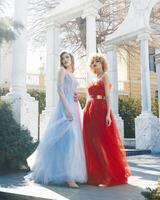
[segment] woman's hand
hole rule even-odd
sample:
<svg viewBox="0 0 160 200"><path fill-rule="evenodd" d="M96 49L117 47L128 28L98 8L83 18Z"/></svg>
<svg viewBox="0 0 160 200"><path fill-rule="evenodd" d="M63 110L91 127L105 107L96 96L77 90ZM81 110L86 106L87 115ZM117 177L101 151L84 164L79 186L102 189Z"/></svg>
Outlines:
<svg viewBox="0 0 160 200"><path fill-rule="evenodd" d="M65 114L66 112L66 116L69 120L70 121L74 120L73 119L73 116L70 110L68 109L66 109Z"/></svg>
<svg viewBox="0 0 160 200"><path fill-rule="evenodd" d="M112 121L111 120L110 114L107 114L106 117L106 122L107 126L110 126Z"/></svg>
<svg viewBox="0 0 160 200"><path fill-rule="evenodd" d="M77 92L75 92L74 95L74 101L77 102L79 101L79 98Z"/></svg>

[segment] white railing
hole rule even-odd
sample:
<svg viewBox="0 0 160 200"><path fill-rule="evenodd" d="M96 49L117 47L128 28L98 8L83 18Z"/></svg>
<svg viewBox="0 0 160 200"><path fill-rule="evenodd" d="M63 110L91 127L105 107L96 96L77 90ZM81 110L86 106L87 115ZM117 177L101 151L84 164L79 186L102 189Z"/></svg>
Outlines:
<svg viewBox="0 0 160 200"><path fill-rule="evenodd" d="M39 74L27 74L26 81L27 84L30 85L39 85ZM81 88L85 88L86 87L86 83L87 83L86 79L87 78L79 77L75 79L78 81L78 87Z"/></svg>
<svg viewBox="0 0 160 200"><path fill-rule="evenodd" d="M118 90L120 91L124 91L125 87L124 89L125 82L123 81L118 81Z"/></svg>
<svg viewBox="0 0 160 200"><path fill-rule="evenodd" d="M39 85L39 74L27 74L26 79L27 86L28 85L37 85L35 86Z"/></svg>
<svg viewBox="0 0 160 200"><path fill-rule="evenodd" d="M39 74L27 74L26 81L28 86L29 85L33 85L38 86L40 84L39 79ZM87 84L87 81L85 77L76 77L76 79L78 82L78 88L86 88ZM125 89L125 83L127 82L123 81L119 81L118 84L118 90L120 91L124 91Z"/></svg>
<svg viewBox="0 0 160 200"><path fill-rule="evenodd" d="M87 81L86 78L82 78L84 77L80 78L82 77L76 77L76 79L78 82L78 88L86 88Z"/></svg>

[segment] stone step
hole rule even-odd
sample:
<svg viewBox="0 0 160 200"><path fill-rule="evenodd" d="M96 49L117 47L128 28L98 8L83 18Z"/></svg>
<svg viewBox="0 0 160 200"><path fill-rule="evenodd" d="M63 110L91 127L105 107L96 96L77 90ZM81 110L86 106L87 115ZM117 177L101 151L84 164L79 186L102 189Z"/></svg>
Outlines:
<svg viewBox="0 0 160 200"><path fill-rule="evenodd" d="M124 143L125 147L130 149L131 148L135 148L136 144L135 143L135 138L124 138Z"/></svg>
<svg viewBox="0 0 160 200"><path fill-rule="evenodd" d="M125 151L126 149L126 155L129 156L139 155L150 154L151 152L151 150L144 150L129 148L130 149L126 148Z"/></svg>
<svg viewBox="0 0 160 200"><path fill-rule="evenodd" d="M43 198L27 195L18 194L14 193L4 192L0 192L0 200L55 200L53 199Z"/></svg>
<svg viewBox="0 0 160 200"><path fill-rule="evenodd" d="M62 190L67 190L68 192L68 188L66 187L55 187L47 185L39 184L32 182L23 182L20 178L21 176L22 180L24 176L20 174L20 175L18 174L16 178L16 173L15 176L7 178L7 180L9 187L6 187L6 185L4 183L2 187L0 183L0 200L70 200L62 194L61 193ZM10 178L15 179L16 183L16 184L14 183L12 184L13 179L12 181ZM17 185L18 179L19 181L19 183Z"/></svg>
<svg viewBox="0 0 160 200"><path fill-rule="evenodd" d="M127 159L132 172L132 175L129 179L128 185L122 185L111 187L101 187L93 186L86 184L82 184L79 189L70 189L65 186L58 187L58 186L47 185L37 184L31 181L27 182L23 179L26 173L18 173L12 174L0 175L0 200L60 200L104 200L136 200L145 200L141 193L146 187L155 188L157 185L157 180L160 173L160 154L152 155L154 154L147 154L149 155L128 156Z"/></svg>

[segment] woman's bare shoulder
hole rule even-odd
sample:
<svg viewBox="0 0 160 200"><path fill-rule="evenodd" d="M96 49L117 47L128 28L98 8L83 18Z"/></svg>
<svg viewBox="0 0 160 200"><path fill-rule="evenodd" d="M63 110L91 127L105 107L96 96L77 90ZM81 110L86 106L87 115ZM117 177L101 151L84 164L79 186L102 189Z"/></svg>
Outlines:
<svg viewBox="0 0 160 200"><path fill-rule="evenodd" d="M58 74L61 75L65 75L66 73L66 71L64 67L60 67L58 70Z"/></svg>
<svg viewBox="0 0 160 200"><path fill-rule="evenodd" d="M103 76L102 77L103 81L106 81L104 82L109 81L109 77L107 72L104 72Z"/></svg>

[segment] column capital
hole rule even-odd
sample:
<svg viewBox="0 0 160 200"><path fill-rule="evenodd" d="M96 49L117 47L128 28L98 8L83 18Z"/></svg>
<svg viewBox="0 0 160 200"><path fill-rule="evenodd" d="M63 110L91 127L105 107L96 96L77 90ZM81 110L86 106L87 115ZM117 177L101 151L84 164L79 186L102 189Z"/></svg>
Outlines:
<svg viewBox="0 0 160 200"><path fill-rule="evenodd" d="M116 51L117 47L117 45L115 44L107 44L105 48L105 50L106 52L111 51Z"/></svg>
<svg viewBox="0 0 160 200"><path fill-rule="evenodd" d="M159 54L160 52L160 46L159 48L155 48L155 54Z"/></svg>
<svg viewBox="0 0 160 200"><path fill-rule="evenodd" d="M156 54L155 57L155 62L156 64L160 64L160 53L158 54Z"/></svg>
<svg viewBox="0 0 160 200"><path fill-rule="evenodd" d="M97 18L95 17L99 17L98 11L99 10L93 7L89 8L88 8L84 10L82 16L80 17L85 18L87 17L90 16Z"/></svg>
<svg viewBox="0 0 160 200"><path fill-rule="evenodd" d="M156 48L155 51L155 62L156 64L160 64L160 48Z"/></svg>
<svg viewBox="0 0 160 200"><path fill-rule="evenodd" d="M60 28L61 25L58 23L50 19L50 21L49 19L46 23L46 29L55 28Z"/></svg>
<svg viewBox="0 0 160 200"><path fill-rule="evenodd" d="M137 40L138 42L144 40L152 41L150 40L152 40L151 36L149 32L143 32L145 33L140 33L137 38Z"/></svg>

